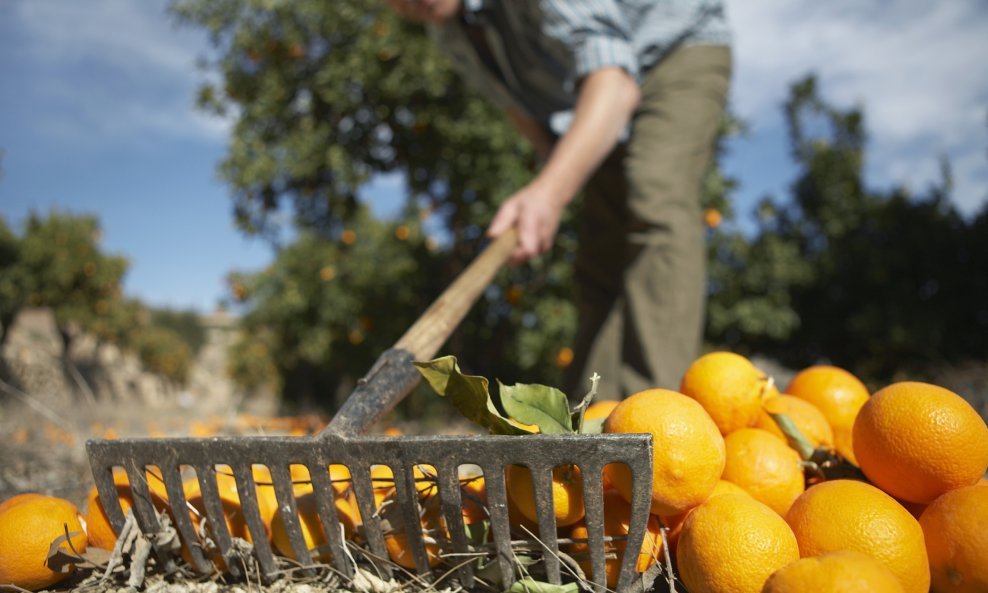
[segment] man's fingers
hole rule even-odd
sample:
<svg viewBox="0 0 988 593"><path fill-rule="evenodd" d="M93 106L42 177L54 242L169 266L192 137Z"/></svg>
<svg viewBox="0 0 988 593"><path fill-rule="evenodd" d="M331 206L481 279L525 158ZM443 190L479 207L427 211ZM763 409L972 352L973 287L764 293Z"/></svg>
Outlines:
<svg viewBox="0 0 988 593"><path fill-rule="evenodd" d="M487 235L492 238L500 235L514 225L517 219L517 209L513 202L506 202L498 211L488 228Z"/></svg>

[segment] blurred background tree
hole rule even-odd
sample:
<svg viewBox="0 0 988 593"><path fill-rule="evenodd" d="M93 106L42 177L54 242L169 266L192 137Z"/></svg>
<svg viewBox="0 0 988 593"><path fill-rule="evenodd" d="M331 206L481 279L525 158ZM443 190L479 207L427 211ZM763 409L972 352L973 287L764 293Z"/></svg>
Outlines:
<svg viewBox="0 0 988 593"><path fill-rule="evenodd" d="M500 200L531 178L535 164L532 153L496 110L464 86L421 28L401 21L382 2L353 0L284 3L241 0L176 0L171 7L180 22L209 31L216 53L203 64L213 76L198 94L201 109L234 119L229 148L219 170L231 189L235 219L244 232L265 236L281 249L275 264L265 272L241 271L231 276L231 293L244 315L246 333L230 364L243 382L278 384L290 399L328 401L351 384L479 250L484 230ZM767 197L741 219L731 206L737 183L715 163L704 183L705 218L709 228L710 268L707 339L710 347L771 355L792 366L832 361L875 383L905 372L921 379L933 364L984 356L988 322L984 232L988 213L966 222L949 204L950 179L918 196L867 188L863 176L866 142L863 113L826 104L812 76L793 85L786 112L797 175L789 196ZM537 263L503 272L444 349L472 372L506 380L558 384L575 326L570 269L575 242L572 220L580 215L578 201L564 219L554 251ZM398 175L407 189L385 220L376 220L363 193L366 182L380 175ZM743 132L743 122L726 117L716 155L720 157L730 136ZM408 239L395 241L398 227L408 228Z"/></svg>
<svg viewBox="0 0 988 593"><path fill-rule="evenodd" d="M138 300L123 297L122 282L129 264L125 257L105 253L100 246L101 232L96 216L68 214L55 211L44 217L33 212L25 222L21 237L10 229L4 219L0 219L0 346L18 312L25 307L45 307L52 310L58 330L63 340L63 354L67 357L75 337L84 332L101 342L113 344L137 354L146 370L158 373L179 384L187 379L193 355L204 339L204 333L194 312L151 309Z"/></svg>
<svg viewBox="0 0 988 593"><path fill-rule="evenodd" d="M307 0L291 3L179 0L171 6L179 21L209 30L217 56L208 66L220 79L201 88L198 104L206 111L233 116L235 124L220 174L231 187L236 223L247 233L263 235L277 245L286 226L300 231L297 241L284 247L268 281L247 273L232 289L243 286L251 296L245 304L248 325L279 345L265 349L274 354L286 396L301 398L330 393L366 371L373 356L394 342L424 308L480 250L484 231L500 200L525 183L534 171L535 157L498 111L466 88L421 29L397 18L385 3L350 0L329 3ZM568 359L565 347L576 326L571 303L568 262L574 241L571 218L566 218L555 253L540 265L504 271L445 348L473 372L510 381L537 380L556 382ZM431 235L435 252L409 241L392 250L379 241L394 243L393 224L372 220L360 192L368 180L382 174L398 174L408 189L392 218L405 224L421 242ZM375 319L375 330L358 345L347 338L362 318ZM349 273L329 286L317 281L319 270L328 265ZM327 298L364 305L325 312ZM353 248L340 248L349 230L361 237ZM272 287L292 286L294 301ZM400 298L403 286L415 287L407 299ZM261 349L238 348L237 352L257 354Z"/></svg>

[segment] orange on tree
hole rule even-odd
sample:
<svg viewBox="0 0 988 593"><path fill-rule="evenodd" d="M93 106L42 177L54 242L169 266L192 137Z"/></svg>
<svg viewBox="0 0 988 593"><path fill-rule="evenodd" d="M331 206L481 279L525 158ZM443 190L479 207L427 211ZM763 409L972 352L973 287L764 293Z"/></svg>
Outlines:
<svg viewBox="0 0 988 593"><path fill-rule="evenodd" d="M581 471L577 465L564 465L553 468L551 482L555 521L558 528L572 525L583 518L585 511L583 503L583 484ZM531 472L527 467L519 465L509 465L506 471L506 486L508 495L525 518L537 524L538 520L535 501L533 478Z"/></svg>
<svg viewBox="0 0 988 593"><path fill-rule="evenodd" d="M604 535L615 537L627 536L630 526L631 507L620 494L613 490L608 490L603 493L604 519ZM662 545L661 524L656 516L650 515L647 522L646 531L635 567L636 572L643 572L661 557ZM620 569L627 543L621 539L605 543L605 571L606 583L609 588L615 588L620 574ZM576 541L570 546L570 553L576 558L584 572L593 578L597 578L592 572L588 543ZM587 540L588 530L584 521L573 526L569 536L574 540Z"/></svg>
<svg viewBox="0 0 988 593"><path fill-rule="evenodd" d="M758 417L763 399L770 383L767 375L752 364L747 358L733 352L711 352L695 360L687 369L681 380L680 392L698 401L713 419L722 434L726 435L738 429L753 426Z"/></svg>
<svg viewBox="0 0 988 593"><path fill-rule="evenodd" d="M314 559L320 562L329 562L333 556L325 547L328 541L318 510L318 505L315 492L311 490L300 495L296 495L297 516L300 529L307 548ZM304 561L297 557L292 547L283 515L280 509L275 515L271 523L271 543L282 554L297 561ZM343 539L351 539L355 533L359 522L356 510L346 498L333 497L336 512L343 530Z"/></svg>
<svg viewBox="0 0 988 593"><path fill-rule="evenodd" d="M0 584L9 584L28 590L37 590L49 587L70 575L74 568L71 564L58 571L52 569L47 563L51 545L56 539L68 532L71 538L59 545L59 549L71 554L73 549L79 553L85 552L87 547L87 535L81 523L79 510L70 502L60 498L41 495L29 497L21 497L18 503L9 505L0 514Z"/></svg>
<svg viewBox="0 0 988 593"><path fill-rule="evenodd" d="M971 593L988 591L988 499L988 485L974 485L950 491L940 496L929 505L920 517L919 522L923 530L931 569L932 592L937 593Z"/></svg>
<svg viewBox="0 0 988 593"><path fill-rule="evenodd" d="M852 428L859 410L869 398L868 389L859 379L849 372L838 367L827 365L816 365L804 369L796 374L785 389L785 393L807 401L815 406L821 411L833 430L835 448L844 457L856 464L852 440Z"/></svg>
<svg viewBox="0 0 988 593"><path fill-rule="evenodd" d="M810 557L840 550L853 550L872 556L895 574L906 593L928 593L930 574L923 532L917 520L893 498L873 485L859 481L842 479L822 482L812 486L795 501L787 514L786 519L798 540L801 557Z"/></svg>
<svg viewBox="0 0 988 593"><path fill-rule="evenodd" d="M711 417L697 401L678 392L661 389L651 389L632 395L624 400L610 413L604 424L604 433L650 433L653 438L653 452L652 513L664 516L680 514L704 501L710 495L721 476L725 463L724 439ZM629 468L623 464L610 464L603 468L608 481L627 501L631 501L631 477Z"/></svg>
<svg viewBox="0 0 988 593"><path fill-rule="evenodd" d="M117 535L110 523L97 489L94 485L88 493L86 507L85 520L89 546L108 550L112 550L116 542ZM128 475L122 470L113 471L113 478L119 503L124 516L133 507L134 501L129 483ZM147 482L152 503L156 510L164 512L170 509L164 484L153 472L146 472Z"/></svg>
<svg viewBox="0 0 988 593"><path fill-rule="evenodd" d="M711 498L692 511L684 522L677 549L677 564L682 581L690 593L759 593L769 576L778 569L799 559L799 549L794 535L783 518L770 508L749 496L740 494L725 494Z"/></svg>
<svg viewBox="0 0 988 593"><path fill-rule="evenodd" d="M912 502L927 503L949 490L974 484L983 476L988 468L988 427L975 409L957 394L939 386L918 382L899 382L879 390L862 408L855 422L853 432L855 455L862 470L871 482L895 497Z"/></svg>
<svg viewBox="0 0 988 593"><path fill-rule="evenodd" d="M891 571L872 557L856 551L840 550L812 557L803 558L778 570L770 576L761 593L904 593L902 586Z"/></svg>
<svg viewBox="0 0 988 593"><path fill-rule="evenodd" d="M788 442L786 437L776 421L770 414L781 414L787 416L813 447L834 448L834 437L832 428L824 415L815 405L803 399L790 395L779 395L765 400L758 418L754 427L768 431L784 441Z"/></svg>
<svg viewBox="0 0 988 593"><path fill-rule="evenodd" d="M805 482L799 454L771 433L757 428L743 428L724 437L726 452L726 462L722 479L740 486L753 497L784 516L793 502L805 490Z"/></svg>

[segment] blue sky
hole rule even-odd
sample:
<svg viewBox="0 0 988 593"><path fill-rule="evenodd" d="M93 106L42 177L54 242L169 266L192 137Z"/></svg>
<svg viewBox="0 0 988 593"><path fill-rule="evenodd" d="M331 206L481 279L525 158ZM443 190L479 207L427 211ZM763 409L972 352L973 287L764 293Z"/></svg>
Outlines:
<svg viewBox="0 0 988 593"><path fill-rule="evenodd" d="M234 228L228 190L218 179L215 167L224 154L230 122L205 116L194 109L195 90L207 75L194 67L197 57L209 54L208 42L200 31L176 27L165 13L166 0L6 0L0 4L0 176L0 212L17 230L29 212L61 211L97 214L103 226L103 249L130 258L125 292L155 306L212 310L224 293L224 278L228 271L259 269L272 260L271 249L260 240L248 239ZM903 182L918 194L939 177L939 155L950 156L954 169L956 206L970 216L988 200L988 72L983 61L988 52L988 4L980 0L933 3L911 0L809 2L801 0L726 0L735 33L735 75L731 98L733 109L751 125L749 136L731 142L725 168L742 182L735 207L743 218L766 192L783 197L794 173L788 154L780 108L790 83L810 71L817 73L826 97L841 106L859 105L865 108L869 138L867 176L873 187ZM399 178L379 179L364 193L378 204L392 203L403 187Z"/></svg>

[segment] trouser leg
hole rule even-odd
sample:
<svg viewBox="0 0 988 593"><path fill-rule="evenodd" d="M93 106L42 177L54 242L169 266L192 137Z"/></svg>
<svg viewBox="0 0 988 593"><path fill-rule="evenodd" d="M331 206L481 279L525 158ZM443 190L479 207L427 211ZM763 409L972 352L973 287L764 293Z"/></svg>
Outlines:
<svg viewBox="0 0 988 593"><path fill-rule="evenodd" d="M706 282L704 233L699 204L700 181L710 162L714 139L726 99L730 74L730 50L724 47L690 46L677 50L647 74L642 85L642 102L633 120L631 139L608 158L586 187L580 246L575 271L580 323L574 349L576 355L565 386L572 390L594 372L602 374L601 397L618 399L650 387L677 388L682 374L698 353L702 332ZM577 387L572 395L579 396L583 391Z"/></svg>

